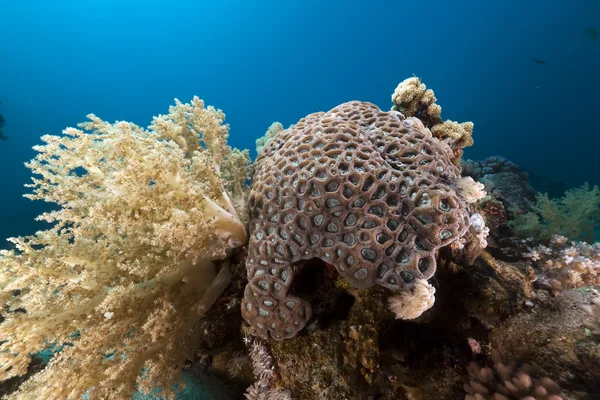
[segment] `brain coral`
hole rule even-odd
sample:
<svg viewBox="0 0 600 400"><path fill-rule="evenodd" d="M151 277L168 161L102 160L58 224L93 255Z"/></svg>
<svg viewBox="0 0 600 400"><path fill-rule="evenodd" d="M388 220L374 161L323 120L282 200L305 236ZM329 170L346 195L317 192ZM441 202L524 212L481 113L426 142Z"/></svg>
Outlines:
<svg viewBox="0 0 600 400"><path fill-rule="evenodd" d="M343 104L326 113L314 113L304 118L291 128L280 132L267 144L255 163L255 174L249 201L251 215L249 252L246 265L248 281L242 306L242 314L261 337L282 340L293 336L302 329L311 316L310 304L293 295L293 281L299 267L293 263L315 257L335 266L338 272L355 288L368 288L377 284L396 291L411 289L416 279L430 279L436 270L435 254L437 249L463 237L469 226L469 214L465 201L458 194L455 183L460 177L459 169L451 162L452 151L448 145L433 137L418 118L406 118L398 111L384 112L371 103L353 101Z"/></svg>

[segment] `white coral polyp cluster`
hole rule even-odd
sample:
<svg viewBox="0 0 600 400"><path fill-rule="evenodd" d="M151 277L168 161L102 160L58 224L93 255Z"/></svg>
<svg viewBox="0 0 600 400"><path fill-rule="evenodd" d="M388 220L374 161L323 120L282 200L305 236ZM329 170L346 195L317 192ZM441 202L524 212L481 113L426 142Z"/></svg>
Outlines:
<svg viewBox="0 0 600 400"><path fill-rule="evenodd" d="M471 177L462 177L456 183L459 193L467 203L474 203L486 196L486 192L482 183L476 181Z"/></svg>
<svg viewBox="0 0 600 400"><path fill-rule="evenodd" d="M530 249L524 256L534 261L539 273L539 280L548 282L554 290L558 291L572 288L596 285L600 284L600 243L589 244L584 242L571 242L563 236L555 235L551 240L548 246L541 245Z"/></svg>
<svg viewBox="0 0 600 400"><path fill-rule="evenodd" d="M489 232L489 228L485 225L485 221L482 215L478 213L475 213L471 215L469 220L470 224L470 230L474 233L475 237L478 242L478 246L482 249L486 248L488 244L487 239Z"/></svg>
<svg viewBox="0 0 600 400"><path fill-rule="evenodd" d="M42 350L50 343L73 343L63 349L59 359L21 386L16 398L80 398L84 392L99 398L125 398L139 388L146 391L161 388L168 393L176 383L186 355L199 342L195 325L230 283L231 273L225 262L218 271L213 261L225 259L235 247L246 244L245 205L246 182L251 168L248 154L227 146L228 125L224 124L225 115L195 97L189 105L177 101L168 114L155 117L148 130L127 122L107 123L91 113L87 122L65 130L62 136L47 135L41 138L46 144L34 147L38 154L27 166L35 175L28 198L55 203L58 209L43 214L37 219L52 223L52 228L27 237L10 239L18 250L0 252L0 300L7 310L0 335L0 380L26 373L32 353ZM74 340L71 335L79 331L82 339ZM11 311L24 308L25 313ZM139 377L144 368L144 380Z"/></svg>
<svg viewBox="0 0 600 400"><path fill-rule="evenodd" d="M412 288L408 290L399 292L398 294L391 297L388 300L390 310L395 314L396 318L406 320L418 318L419 316L432 307L435 301L435 288L429 284L426 280L420 279L416 279Z"/></svg>
<svg viewBox="0 0 600 400"><path fill-rule="evenodd" d="M250 353L250 357L252 361L254 374L259 380L269 380L273 378L275 374L273 362L269 352L265 345L256 340L252 343Z"/></svg>
<svg viewBox="0 0 600 400"><path fill-rule="evenodd" d="M274 383L276 376L275 367L272 358L268 349L261 341L252 339L248 337L244 337L244 343L250 347L250 358L252 362L254 376L256 380L247 390L244 396L249 400L291 400L290 391L286 389L275 387Z"/></svg>

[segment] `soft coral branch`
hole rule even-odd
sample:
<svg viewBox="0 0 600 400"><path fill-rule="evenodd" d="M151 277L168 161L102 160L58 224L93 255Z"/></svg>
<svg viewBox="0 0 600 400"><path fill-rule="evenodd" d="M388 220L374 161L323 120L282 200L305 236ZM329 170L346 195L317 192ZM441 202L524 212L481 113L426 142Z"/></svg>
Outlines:
<svg viewBox="0 0 600 400"><path fill-rule="evenodd" d="M7 307L6 319L0 327L0 381L26 372L30 354L43 349L52 343L70 345L57 354L46 369L26 382L14 396L24 398L78 398L86 392L101 398L125 398L138 386L145 390L160 388L169 394L188 353L193 355L199 332L191 335L198 322L229 284L231 273L226 265L217 270L214 261L224 259L247 240L244 196L251 163L246 153L227 147L228 127L223 113L194 98L191 104L176 103L169 114L155 117L149 131L127 122L108 123L93 115L77 129L66 129L63 136L43 136L44 145L36 146L37 157L26 165L37 175L29 186L34 190L26 197L56 203L60 208L37 217L53 224L53 228L25 238L13 238L18 250L0 252L0 298Z"/></svg>

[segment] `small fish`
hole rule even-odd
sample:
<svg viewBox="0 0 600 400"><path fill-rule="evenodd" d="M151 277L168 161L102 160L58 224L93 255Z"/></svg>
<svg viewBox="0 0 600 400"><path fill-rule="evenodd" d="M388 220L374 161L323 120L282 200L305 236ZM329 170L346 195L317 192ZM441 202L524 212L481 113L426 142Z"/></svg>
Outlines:
<svg viewBox="0 0 600 400"><path fill-rule="evenodd" d="M589 28L584 31L584 35L591 39L592 40L597 40L599 36L599 33L595 29Z"/></svg>
<svg viewBox="0 0 600 400"><path fill-rule="evenodd" d="M546 61L544 60L539 59L535 58L532 61L538 64L546 64Z"/></svg>
<svg viewBox="0 0 600 400"><path fill-rule="evenodd" d="M406 361L407 357L407 353L398 349L393 349L391 352L392 357L396 360L399 361L403 362Z"/></svg>

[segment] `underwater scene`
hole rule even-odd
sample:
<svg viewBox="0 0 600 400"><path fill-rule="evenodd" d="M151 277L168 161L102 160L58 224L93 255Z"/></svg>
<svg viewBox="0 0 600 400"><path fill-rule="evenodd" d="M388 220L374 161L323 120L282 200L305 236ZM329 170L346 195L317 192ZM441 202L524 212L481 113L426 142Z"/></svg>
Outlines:
<svg viewBox="0 0 600 400"><path fill-rule="evenodd" d="M9 400L83 399L186 400L567 400L600 399L600 137L597 124L600 107L600 2L594 0L382 1L350 0L146 0L24 0L2 3L0 17L0 398Z"/></svg>

